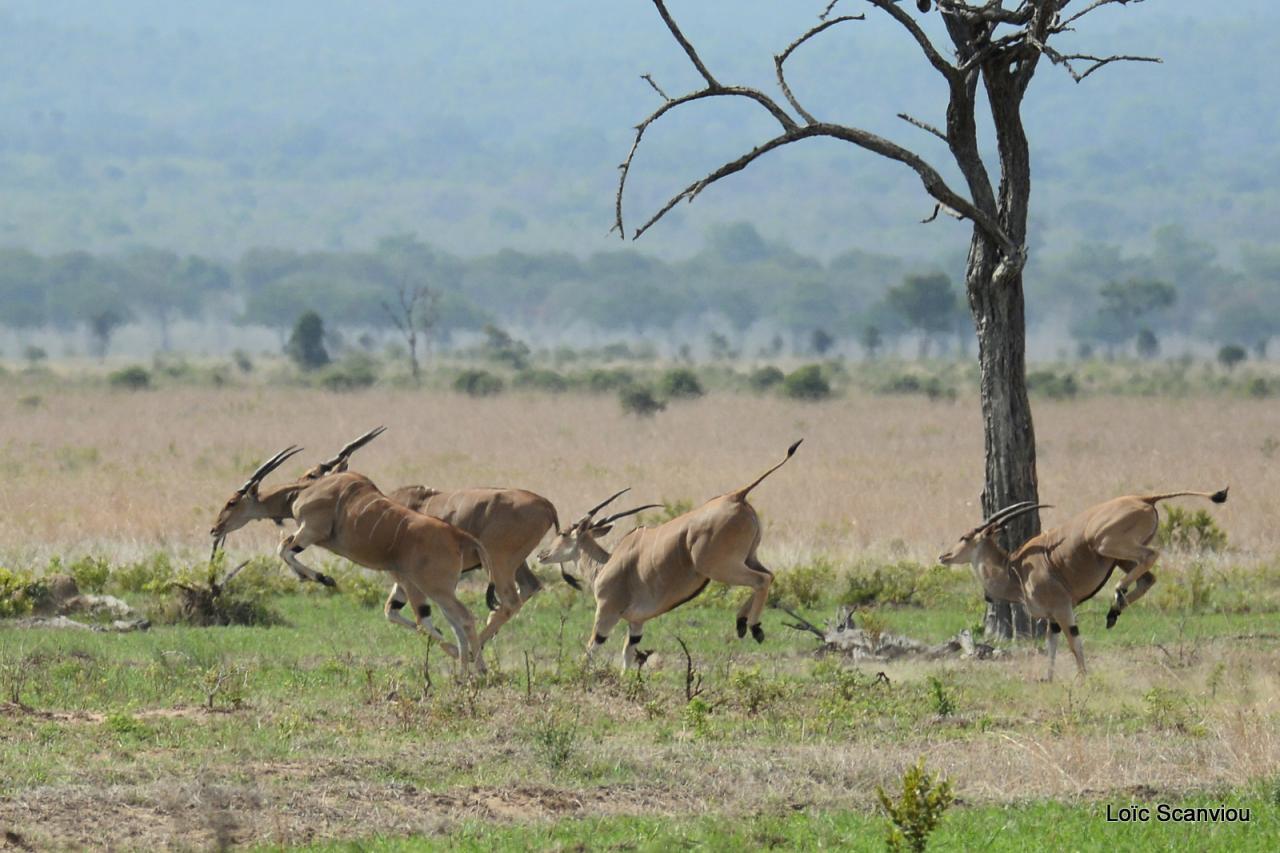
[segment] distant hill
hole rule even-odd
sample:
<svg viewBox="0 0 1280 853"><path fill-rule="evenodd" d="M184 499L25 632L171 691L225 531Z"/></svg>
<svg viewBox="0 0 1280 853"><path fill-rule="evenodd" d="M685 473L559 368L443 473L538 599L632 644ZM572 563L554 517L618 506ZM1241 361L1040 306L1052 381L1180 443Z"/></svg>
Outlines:
<svg viewBox="0 0 1280 853"><path fill-rule="evenodd" d="M143 244L231 259L254 245L335 249L368 246L389 233L415 232L433 244L466 255L509 247L586 253L608 248L617 165L630 145L631 127L658 97L637 76L650 71L669 93L694 85L692 73L648 2L328 2L289 0L179 4L166 0L0 2L0 245L46 252L77 248L108 252ZM1087 238L1146 248L1157 226L1175 223L1231 255L1244 243L1271 243L1280 213L1280 95L1270 80L1280 8L1262 0L1170 0L1100 10L1084 22L1075 43L1094 50L1158 54L1165 64L1109 67L1078 86L1057 69L1041 66L1028 107L1035 165L1034 242L1064 248ZM846 146L819 144L776 154L711 191L642 240L641 249L670 256L692 253L713 224L749 218L763 233L823 258L857 248L915 258L954 257L963 250L965 229L951 222L918 225L930 207L911 173ZM894 117L901 109L940 121L943 93L906 38L868 9L871 20L826 32L795 57L791 81L816 112L886 133L938 157L938 145ZM735 155L771 131L767 121L746 105L691 106L653 133L637 162L629 215L632 222L710 166ZM672 8L721 78L772 86L772 55L811 24L825 3L672 0Z"/></svg>

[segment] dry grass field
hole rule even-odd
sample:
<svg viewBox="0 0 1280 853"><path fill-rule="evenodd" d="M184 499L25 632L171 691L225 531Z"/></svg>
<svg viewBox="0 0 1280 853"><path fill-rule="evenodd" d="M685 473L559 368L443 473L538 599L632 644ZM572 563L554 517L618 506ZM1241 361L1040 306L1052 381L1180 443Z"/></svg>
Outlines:
<svg viewBox="0 0 1280 853"><path fill-rule="evenodd" d="M1045 524L1118 493L1231 486L1231 501L1210 511L1229 542L1219 554L1170 554L1157 569L1162 584L1105 632L1103 595L1080 610L1091 675L1075 680L1069 654L1059 655L1059 681L1043 684L1044 653L1026 642L1005 647L996 659L862 660L815 656L816 640L767 610L763 646L733 636L733 596L712 591L646 628L645 645L656 650L639 679L613 673L621 637L611 639L606 669L587 671L580 661L593 603L554 581L488 647L493 674L483 683L455 680L437 650L423 682L423 638L390 625L357 591L300 590L283 567L267 566L282 624L224 629L165 625L129 635L0 627L0 847L145 849L312 845L319 849L883 849L876 786L893 789L918 756L954 782L957 798L929 849L1270 849L1280 843L1280 596L1276 587L1279 420L1274 402L1227 399L1097 398L1036 404ZM134 393L69 387L0 400L0 566L40 571L50 559L97 555L114 565L160 553L192 567L207 559L208 529L217 508L260 459L291 442L308 448L275 478L301 471L375 423L390 429L355 459L381 486L515 484L550 496L565 519L626 484L634 501L701 501L749 481L803 436L799 454L752 495L766 525L761 556L781 574L835 566L805 611L818 622L834 613L847 575L898 562L924 577L939 550L978 519L982 443L976 401L857 395L812 405L744 395L712 395L643 420L620 414L615 398L510 394L482 400L442 392L176 388ZM873 601L858 614L863 624L937 643L979 619L982 599L965 571L954 570L907 602ZM1251 808L1251 824L1109 826L1104 808L1138 802ZM269 554L277 533L265 523L232 534L231 555ZM678 639L688 642L703 691L690 702Z"/></svg>
<svg viewBox="0 0 1280 853"><path fill-rule="evenodd" d="M867 396L813 404L727 394L675 405L653 419L623 416L613 398L510 394L486 400L439 392L378 391L344 394L273 388L249 390L170 390L138 394L88 389L47 394L34 407L15 398L0 402L0 560L21 562L68 551L93 550L119 555L163 549L200 550L217 507L262 458L293 442L308 449L275 478L306 469L373 424L387 424L389 431L357 456L357 467L387 489L412 482L448 488L476 485L519 485L550 497L565 519L627 484L637 502L689 500L697 503L743 484L779 458L793 439L806 439L797 457L752 497L767 525L763 546L768 565L785 566L817 553L848 557L904 553L926 561L981 516L982 436L976 401L932 402L920 398ZM1036 407L1042 500L1057 505L1042 517L1049 526L1092 503L1123 493L1232 485L1232 501L1214 512L1243 559L1262 559L1280 552L1280 468L1272 457L1280 438L1280 412L1274 402L1210 398L1178 400L1097 398L1074 402L1041 401ZM261 526L232 537L232 550L259 551L272 541L273 531Z"/></svg>

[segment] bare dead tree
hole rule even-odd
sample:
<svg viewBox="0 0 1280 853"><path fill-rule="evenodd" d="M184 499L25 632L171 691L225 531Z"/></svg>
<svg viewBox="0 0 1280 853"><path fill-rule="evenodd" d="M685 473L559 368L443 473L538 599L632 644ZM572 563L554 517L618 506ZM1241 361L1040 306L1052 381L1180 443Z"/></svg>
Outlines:
<svg viewBox="0 0 1280 853"><path fill-rule="evenodd" d="M424 350L428 344L439 318L438 306L440 293L422 284L411 285L403 280L397 287L397 303L393 305L384 300L380 304L405 339L408 350L413 380L416 385L420 380L420 367L418 357L419 334L424 338Z"/></svg>
<svg viewBox="0 0 1280 853"><path fill-rule="evenodd" d="M652 0L665 25L703 81L698 89L672 98L647 74L642 78L663 101L635 127L634 143L620 167L613 229L624 239L623 199L635 154L648 128L668 113L689 103L720 97L745 99L758 105L778 123L781 132L677 192L630 236L637 239L681 201L692 202L707 186L745 169L763 155L789 144L816 138L838 139L912 168L935 205L925 222L936 221L940 212L973 224L965 275L968 298L978 337L985 444L984 513L1022 501L1038 502L1034 430L1025 385L1025 326L1022 275L1027 258L1026 231L1031 185L1029 146L1021 114L1022 100L1042 58L1061 68L1079 83L1106 65L1120 61L1159 62L1156 58L1130 55L1106 56L1066 52L1050 46L1051 39L1073 31L1085 16L1103 7L1142 0L991 0L981 3L916 0L921 15L936 7L952 46L943 52L908 9L895 0L860 0L897 23L947 85L949 97L941 126L901 113L899 119L945 142L964 179L966 194L950 187L936 168L914 151L858 127L821 120L806 109L785 78L784 65L796 50L818 35L841 24L864 20L866 15L833 15L839 0L831 0L815 24L773 58L781 100L758 89L722 83L707 66L661 0ZM997 145L999 185L995 185L979 150L977 112L979 83L984 87ZM1005 605L992 603L987 613L986 632L1005 637L1033 631L1029 618ZM1039 516L1032 513L1009 525L1005 544L1012 548L1039 532Z"/></svg>

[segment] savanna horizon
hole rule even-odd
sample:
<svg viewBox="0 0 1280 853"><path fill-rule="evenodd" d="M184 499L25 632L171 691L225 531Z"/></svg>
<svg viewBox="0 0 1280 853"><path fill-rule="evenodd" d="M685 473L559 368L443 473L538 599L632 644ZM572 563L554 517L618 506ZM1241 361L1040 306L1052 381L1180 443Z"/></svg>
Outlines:
<svg viewBox="0 0 1280 853"><path fill-rule="evenodd" d="M513 393L483 400L449 392L380 389L349 393L290 388L213 389L181 388L135 393L86 388L47 392L35 408L11 400L0 424L0 465L7 485L0 499L0 558L21 563L68 551L124 557L163 549L193 554L207 547L209 524L223 501L265 457L294 442L307 449L271 477L284 483L373 425L385 424L389 430L353 459L353 468L367 474L385 491L416 482L441 489L488 485L527 488L550 498L564 522L626 485L634 502L702 502L744 484L778 459L794 439L805 439L794 461L752 496L765 526L761 552L766 564L781 568L822 555L846 560L864 552L933 562L940 548L981 519L982 440L977 401L854 394L817 403L719 393L675 403L654 418L624 415L610 397ZM1041 514L1044 527L1055 526L1091 504L1122 494L1231 486L1231 501L1213 511L1239 562L1261 561L1280 550L1280 534L1271 523L1280 476L1266 460L1273 405L1263 401L1211 398L1167 399L1096 398L1035 402L1041 501L1055 506ZM227 542L233 553L262 553L277 541L274 527L262 523L240 531Z"/></svg>

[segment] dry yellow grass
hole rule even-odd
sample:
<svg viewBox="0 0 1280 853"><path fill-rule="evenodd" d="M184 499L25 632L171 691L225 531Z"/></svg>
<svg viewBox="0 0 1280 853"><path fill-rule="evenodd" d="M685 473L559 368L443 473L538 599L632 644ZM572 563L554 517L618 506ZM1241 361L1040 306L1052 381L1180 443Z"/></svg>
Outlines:
<svg viewBox="0 0 1280 853"><path fill-rule="evenodd" d="M975 399L943 404L902 397L857 397L814 405L745 396L711 396L643 421L623 415L610 397L514 395L478 400L452 394L387 391L341 394L293 389L210 390L192 389L129 393L87 389L48 392L36 407L11 399L0 406L0 559L18 563L60 553L92 551L121 555L160 549L203 550L215 510L261 458L294 441L308 450L275 477L294 475L373 424L385 423L390 430L357 457L357 467L386 488L414 482L445 487L508 485L530 488L551 498L566 519L618 488L630 484L635 502L684 499L699 502L738 486L778 459L794 438L806 438L799 455L752 496L767 525L762 556L779 568L818 552L846 558L868 551L930 559L956 534L978 520L983 471L981 424ZM1129 492L1232 485L1232 501L1213 512L1242 560L1260 559L1277 551L1276 503L1280 476L1263 443L1280 435L1273 402L1211 399L1171 400L1096 398L1077 402L1039 402L1036 406L1042 498L1058 506L1043 517L1049 526L1096 501ZM269 525L258 525L233 537L233 549L265 549L275 537Z"/></svg>

